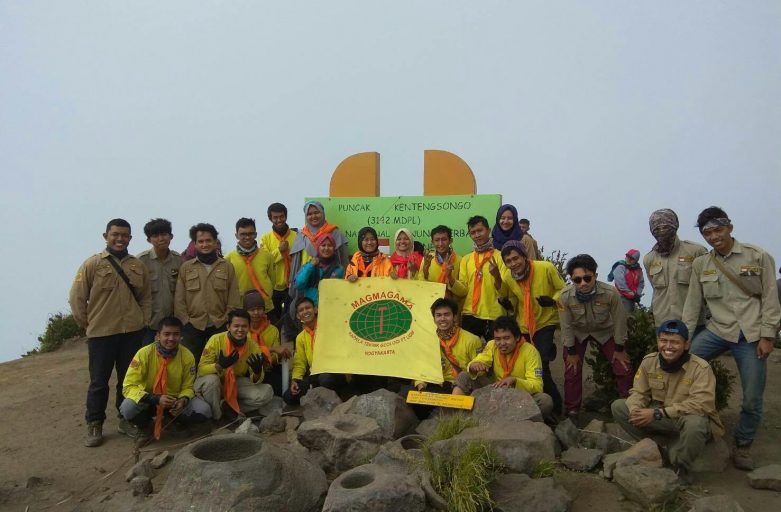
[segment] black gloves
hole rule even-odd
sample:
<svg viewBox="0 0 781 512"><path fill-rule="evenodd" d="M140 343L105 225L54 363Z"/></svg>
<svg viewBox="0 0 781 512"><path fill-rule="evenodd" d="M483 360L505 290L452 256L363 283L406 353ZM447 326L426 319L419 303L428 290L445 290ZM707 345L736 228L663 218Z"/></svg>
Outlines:
<svg viewBox="0 0 781 512"><path fill-rule="evenodd" d="M556 306L556 302L554 299L549 296L543 296L545 295L536 297L536 300L541 307L554 307Z"/></svg>
<svg viewBox="0 0 781 512"><path fill-rule="evenodd" d="M513 306L509 298L505 297L502 297L497 299L499 303L505 310L509 311L513 311Z"/></svg>
<svg viewBox="0 0 781 512"><path fill-rule="evenodd" d="M230 367L235 364L239 357L239 354L237 350L234 350L229 356L225 356L222 351L220 351L217 363L222 369L226 369Z"/></svg>
<svg viewBox="0 0 781 512"><path fill-rule="evenodd" d="M247 363L254 373L256 375L260 375L261 371L262 371L263 359L262 355L258 354L251 354L247 359Z"/></svg>

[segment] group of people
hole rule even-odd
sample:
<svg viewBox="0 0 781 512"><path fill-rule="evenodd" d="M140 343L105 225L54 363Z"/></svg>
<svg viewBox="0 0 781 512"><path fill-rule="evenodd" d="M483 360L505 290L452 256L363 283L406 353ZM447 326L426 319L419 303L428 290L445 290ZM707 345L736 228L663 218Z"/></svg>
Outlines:
<svg viewBox="0 0 781 512"><path fill-rule="evenodd" d="M465 395L484 385L520 388L532 394L546 418L553 421L562 414L577 418L581 406L583 359L592 343L610 360L621 400L613 404L614 415L633 436L681 431L681 448L671 451L671 459L684 473L707 438L722 431L715 407L715 380L707 361L730 349L736 357L744 395L739 425L735 432L737 467L752 467L749 449L761 420L766 361L781 320L772 257L759 247L735 241L727 213L713 206L699 215L696 225L713 250L677 237L678 219L672 209L655 210L648 221L656 244L642 261L654 292L651 307L658 331L659 352L647 355L636 373L626 351L628 313L639 300L642 290L629 298L621 290L597 279L597 263L588 253L575 256L566 263L567 285L552 262L543 260L526 221L511 204L500 207L493 228L484 216L474 216L466 222L474 251L459 255L453 249L452 228L441 225L431 229L429 251L406 228L396 231L390 256L380 251L377 231L369 225L358 232L358 251L349 255L345 234L327 221L323 205L313 200L304 204L305 224L299 231L288 227L286 206L275 202L266 211L272 228L259 239L254 219L243 218L236 221L236 248L222 258L218 251L218 233L212 224L198 223L189 230L196 255L187 261L169 247L173 236L170 221L151 220L143 229L151 248L135 257L128 253L131 226L121 218L110 221L105 231L106 250L87 259L78 271L69 298L75 320L87 328L90 378L87 400L87 447L100 445L112 370L117 372L116 406L121 416L120 430L133 436L146 429L158 437L166 416L187 424L258 409L277 395L294 404L312 387L325 386L343 394L359 393L390 385L387 378L357 375L311 374L316 334L319 281L326 279L356 280L367 278L415 279L445 284L446 294L430 306L441 351L443 384L408 383L418 390ZM563 398L550 372L559 332L565 366ZM624 278L638 269L639 252L633 249L610 273ZM282 361L292 359L291 381L283 382Z"/></svg>

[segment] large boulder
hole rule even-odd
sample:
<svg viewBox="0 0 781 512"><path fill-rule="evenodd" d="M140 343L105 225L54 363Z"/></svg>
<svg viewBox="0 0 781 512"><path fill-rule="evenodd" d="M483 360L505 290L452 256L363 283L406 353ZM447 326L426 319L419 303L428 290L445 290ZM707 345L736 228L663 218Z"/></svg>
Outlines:
<svg viewBox="0 0 781 512"><path fill-rule="evenodd" d="M689 512L744 512L743 508L730 496L722 495L703 497L692 502Z"/></svg>
<svg viewBox="0 0 781 512"><path fill-rule="evenodd" d="M319 453L323 457L315 457L322 462L322 467L330 474L337 474L347 470L368 463L378 451L384 439L383 433L376 421L372 418L351 414L336 414L304 422L299 427L296 433L298 442L310 450Z"/></svg>
<svg viewBox="0 0 781 512"><path fill-rule="evenodd" d="M712 441L707 443L702 451L692 464L691 472L701 473L702 472L723 472L728 466L730 462L730 448L726 441L720 437L716 437Z"/></svg>
<svg viewBox="0 0 781 512"><path fill-rule="evenodd" d="M580 435L580 431L570 419L567 418L557 424L555 430L555 435L564 448L565 449L578 447Z"/></svg>
<svg viewBox="0 0 781 512"><path fill-rule="evenodd" d="M777 491L781 491L781 464L772 464L758 468L748 474L749 483L753 488L760 489L768 489Z"/></svg>
<svg viewBox="0 0 781 512"><path fill-rule="evenodd" d="M604 422L594 419L580 432L579 443L580 447L597 449L601 450L604 454L608 454L618 452L622 449L619 439L608 433L606 431Z"/></svg>
<svg viewBox="0 0 781 512"><path fill-rule="evenodd" d="M390 466L374 464L367 464L353 469L344 473L334 480L329 488L322 511L327 512L394 512L398 511L413 512L423 512L426 507L426 497L421 487L417 476L408 472L398 470L395 466Z"/></svg>
<svg viewBox="0 0 781 512"><path fill-rule="evenodd" d="M602 459L603 455L602 451L596 449L584 448L576 448L568 449L561 454L561 463L570 470L577 471L590 471L596 467Z"/></svg>
<svg viewBox="0 0 781 512"><path fill-rule="evenodd" d="M637 465L659 468L663 467L663 460L658 446L651 438L644 438L627 450L624 451L606 455L603 460L603 475L610 480L613 476L613 471L618 467Z"/></svg>
<svg viewBox="0 0 781 512"><path fill-rule="evenodd" d="M565 512L569 509L572 499L565 489L556 484L553 478L532 479L524 474L500 474L490 486L489 491L495 503L493 510L497 512Z"/></svg>
<svg viewBox="0 0 781 512"><path fill-rule="evenodd" d="M543 421L541 412L533 398L528 392L514 388L494 388L490 385L474 391L472 395L475 400L471 415L479 419L480 424L484 424L497 422L508 423L527 420L532 421Z"/></svg>
<svg viewBox="0 0 781 512"><path fill-rule="evenodd" d="M637 465L616 468L613 473L614 482L618 485L623 494L629 499L646 507L671 501L675 499L680 489L677 475L672 470L665 468L656 468Z"/></svg>
<svg viewBox="0 0 781 512"><path fill-rule="evenodd" d="M311 389L301 398L300 403L302 408L304 420L310 420L329 415L342 401L336 392L330 389L321 386Z"/></svg>
<svg viewBox="0 0 781 512"><path fill-rule="evenodd" d="M496 454L506 469L511 472L530 474L541 460L554 460L556 456L556 439L552 431L544 423L528 421L522 421L515 423L494 423L466 429L452 438L436 442L432 446L432 452L436 455L446 455L458 450L471 441L486 441Z"/></svg>
<svg viewBox="0 0 781 512"><path fill-rule="evenodd" d="M419 421L411 407L406 403L404 398L397 394L385 389L380 389L374 392L354 397L334 409L334 414L342 413L358 415L373 418L380 426L386 438L391 439L396 439L407 434L413 433Z"/></svg>
<svg viewBox="0 0 781 512"><path fill-rule="evenodd" d="M272 512L281 510L305 512L314 512L319 510L328 487L324 472L306 458L286 448L253 435L234 434L209 437L196 442L180 450L174 459L165 485L158 496L150 502L148 510L165 510L169 512L200 510L218 510Z"/></svg>

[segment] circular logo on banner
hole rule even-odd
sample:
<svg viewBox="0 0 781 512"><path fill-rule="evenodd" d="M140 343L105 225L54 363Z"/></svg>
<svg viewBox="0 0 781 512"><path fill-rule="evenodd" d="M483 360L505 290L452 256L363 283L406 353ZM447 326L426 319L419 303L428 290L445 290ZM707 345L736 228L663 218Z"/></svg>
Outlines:
<svg viewBox="0 0 781 512"><path fill-rule="evenodd" d="M379 300L364 305L355 310L350 317L349 325L354 334L365 340L373 342L384 342L402 336L412 327L412 314L408 307L400 302L393 300Z"/></svg>

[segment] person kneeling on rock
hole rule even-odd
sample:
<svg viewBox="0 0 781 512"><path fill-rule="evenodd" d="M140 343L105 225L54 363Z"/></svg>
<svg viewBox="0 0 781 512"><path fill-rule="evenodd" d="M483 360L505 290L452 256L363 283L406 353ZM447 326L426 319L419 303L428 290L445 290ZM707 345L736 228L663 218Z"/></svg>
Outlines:
<svg viewBox="0 0 781 512"><path fill-rule="evenodd" d="M494 321L493 330L494 339L488 342L484 350L469 363L467 371L462 371L456 379L453 394L458 395L471 394L474 390L491 384L495 388L514 388L523 390L531 394L541 411L544 418L549 419L553 409L552 398L543 392L542 365L540 354L531 343L526 343L517 322L509 316L500 316ZM488 373L492 374L489 378Z"/></svg>
<svg viewBox="0 0 781 512"><path fill-rule="evenodd" d="M646 355L634 377L634 383L629 398L615 400L611 406L614 419L623 427L626 432L638 440L656 434L679 437L669 448L669 462L675 467L682 482L690 483L689 472L693 462L702 451L711 435L723 436L724 429L715 407L715 376L707 361L689 353L688 330L682 320L666 320L657 329L658 351Z"/></svg>
<svg viewBox="0 0 781 512"><path fill-rule="evenodd" d="M194 355L185 347L180 345L183 324L178 318L169 316L160 321L154 343L145 346L136 353L131 362L123 383L123 393L125 397L120 406L121 419L118 431L132 437L136 437L140 431L146 430L154 416L154 437L159 440L164 417L171 417L185 424L204 422L211 417L211 411L207 403L198 398L194 398L193 383L196 371Z"/></svg>
<svg viewBox="0 0 781 512"><path fill-rule="evenodd" d="M263 355L257 343L252 342L248 343L248 333L250 326L250 315L245 309L236 309L229 312L227 317L228 331L213 335L206 344L198 367L198 377L195 382L195 392L210 405L214 420L221 420L223 412L221 405L222 401L237 414L244 414L258 409L270 401L273 396L272 386L263 383Z"/></svg>

